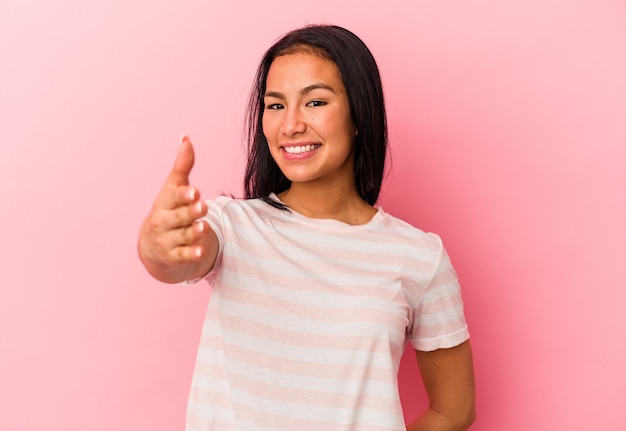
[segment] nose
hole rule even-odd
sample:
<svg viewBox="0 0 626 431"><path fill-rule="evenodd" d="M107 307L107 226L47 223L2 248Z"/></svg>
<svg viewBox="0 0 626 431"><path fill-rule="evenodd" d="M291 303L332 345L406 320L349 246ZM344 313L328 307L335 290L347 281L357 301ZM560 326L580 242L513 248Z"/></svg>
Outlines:
<svg viewBox="0 0 626 431"><path fill-rule="evenodd" d="M281 125L281 132L288 136L292 136L305 131L306 129L306 124L302 118L302 114L299 109L289 108L285 108L283 117Z"/></svg>

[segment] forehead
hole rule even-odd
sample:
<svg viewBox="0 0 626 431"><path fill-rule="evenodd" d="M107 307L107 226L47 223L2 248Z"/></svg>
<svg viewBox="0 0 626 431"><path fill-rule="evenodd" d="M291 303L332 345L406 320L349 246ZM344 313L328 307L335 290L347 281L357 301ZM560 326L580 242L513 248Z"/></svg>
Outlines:
<svg viewBox="0 0 626 431"><path fill-rule="evenodd" d="M274 87L290 87L307 86L314 82L327 84L338 91L345 91L340 71L334 62L307 50L280 55L274 59L270 66L267 77L267 88L270 89Z"/></svg>

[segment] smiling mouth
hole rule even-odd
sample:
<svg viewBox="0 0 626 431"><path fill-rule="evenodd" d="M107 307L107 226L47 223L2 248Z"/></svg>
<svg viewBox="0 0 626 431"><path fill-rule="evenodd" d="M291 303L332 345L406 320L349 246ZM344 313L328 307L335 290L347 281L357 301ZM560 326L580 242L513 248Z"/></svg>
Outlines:
<svg viewBox="0 0 626 431"><path fill-rule="evenodd" d="M284 151L290 154L300 154L311 151L315 150L322 146L319 144L314 144L310 145L292 146L283 147Z"/></svg>

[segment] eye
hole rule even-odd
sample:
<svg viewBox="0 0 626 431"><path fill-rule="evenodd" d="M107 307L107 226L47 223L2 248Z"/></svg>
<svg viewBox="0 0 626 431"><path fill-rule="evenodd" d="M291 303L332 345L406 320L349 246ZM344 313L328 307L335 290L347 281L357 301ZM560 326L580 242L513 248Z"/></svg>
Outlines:
<svg viewBox="0 0 626 431"><path fill-rule="evenodd" d="M272 103L274 104L267 104L265 107L266 110L277 110L282 109L285 107L281 104L277 103Z"/></svg>
<svg viewBox="0 0 626 431"><path fill-rule="evenodd" d="M318 107L325 106L327 103L323 101L319 100L314 100L309 102L308 102L306 106L311 107Z"/></svg>

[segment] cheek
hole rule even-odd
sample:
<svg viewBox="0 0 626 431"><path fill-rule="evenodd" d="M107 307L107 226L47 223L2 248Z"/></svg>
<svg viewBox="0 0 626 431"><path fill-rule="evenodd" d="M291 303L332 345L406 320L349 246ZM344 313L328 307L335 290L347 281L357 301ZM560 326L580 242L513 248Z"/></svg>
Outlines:
<svg viewBox="0 0 626 431"><path fill-rule="evenodd" d="M278 130L279 127L274 119L268 118L264 116L261 123L262 131L268 143L275 143L277 138Z"/></svg>
<svg viewBox="0 0 626 431"><path fill-rule="evenodd" d="M272 122L267 120L265 116L264 116L261 123L262 131L263 135L264 135L269 152L273 159L276 159L276 155L275 153L276 149L275 145L276 139L276 135L272 129Z"/></svg>
<svg viewBox="0 0 626 431"><path fill-rule="evenodd" d="M356 140L357 134L357 130L354 124L350 119L348 119L338 126L337 130L337 134L342 136L346 140L350 141L352 144Z"/></svg>

